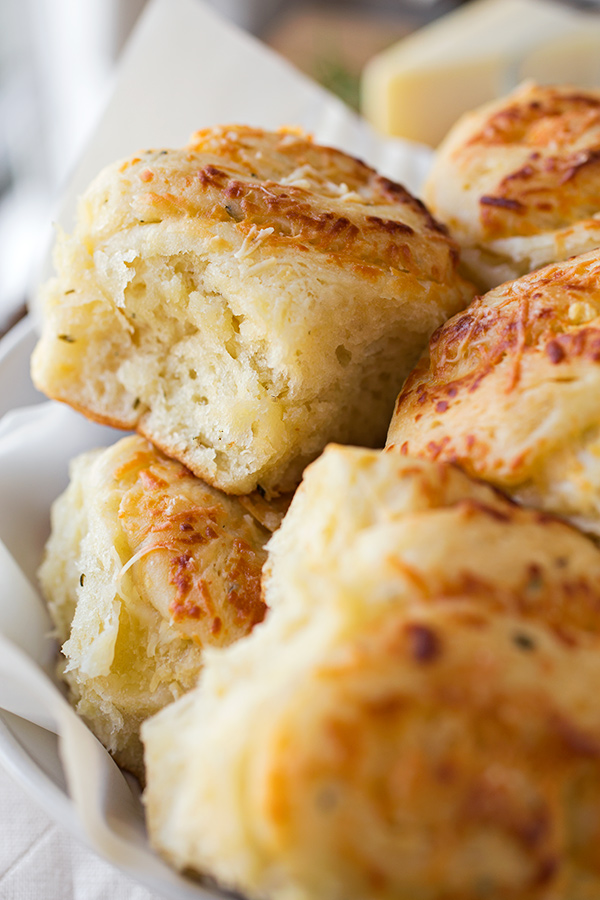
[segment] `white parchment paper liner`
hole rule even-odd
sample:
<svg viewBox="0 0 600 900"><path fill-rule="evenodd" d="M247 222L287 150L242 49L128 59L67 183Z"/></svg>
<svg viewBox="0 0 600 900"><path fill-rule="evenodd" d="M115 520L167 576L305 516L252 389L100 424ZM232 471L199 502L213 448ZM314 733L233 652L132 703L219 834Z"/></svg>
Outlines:
<svg viewBox="0 0 600 900"><path fill-rule="evenodd" d="M222 895L172 871L150 852L145 834L140 800L110 758L66 703L52 676L55 647L48 635L49 621L35 588L36 572L48 532L50 503L67 485L69 460L84 449L112 443L121 433L91 423L65 406L40 400L28 378L28 360L35 338L31 321L24 323L0 345L0 435L0 710L0 759L37 798L42 805L110 861L152 888L172 898L195 898ZM151 0L122 60L113 97L63 197L57 221L68 230L72 227L76 198L104 164L146 148L181 146L196 129L219 123L248 124L271 128L283 125L301 125L321 142L337 146L375 166L380 171L417 193L430 161L430 150L407 142L379 140L358 116L256 41L232 28L197 0ZM11 396L16 404L33 404L10 412Z"/></svg>

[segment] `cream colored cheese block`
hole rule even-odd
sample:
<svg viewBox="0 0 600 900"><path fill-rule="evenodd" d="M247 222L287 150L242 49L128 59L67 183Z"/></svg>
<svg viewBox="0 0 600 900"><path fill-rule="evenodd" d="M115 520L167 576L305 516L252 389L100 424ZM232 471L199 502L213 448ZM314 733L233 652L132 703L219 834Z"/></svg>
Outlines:
<svg viewBox="0 0 600 900"><path fill-rule="evenodd" d="M590 87L599 84L600 70L597 49L600 39L600 22L596 16L547 0L476 0L404 39L374 58L365 68L362 86L363 114L381 132L437 145L457 118L465 111L504 94L525 78L533 78L543 83L565 81Z"/></svg>

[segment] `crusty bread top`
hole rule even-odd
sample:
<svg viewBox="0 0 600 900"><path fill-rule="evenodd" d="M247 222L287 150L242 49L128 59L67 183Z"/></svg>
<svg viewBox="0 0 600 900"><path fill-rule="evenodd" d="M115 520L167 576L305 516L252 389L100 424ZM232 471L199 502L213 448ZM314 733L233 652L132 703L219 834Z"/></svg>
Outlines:
<svg viewBox="0 0 600 900"><path fill-rule="evenodd" d="M93 644L93 621L97 625L102 596L110 606L116 597L138 609L138 616L148 624L153 620L139 609L155 610L159 614L168 644L178 637L191 638L199 646L224 646L248 632L265 616L266 608L261 596L260 582L269 532L238 499L220 492L194 477L183 465L166 457L141 436L126 436L106 449L87 452L71 462L71 485L54 504L52 512L53 528L39 576L62 642L70 635L73 616L84 622L79 639ZM106 621L101 624L102 650L106 650L108 626ZM103 663L90 664L91 650L88 654L88 669L102 669ZM263 518L268 517L269 504L263 499Z"/></svg>
<svg viewBox="0 0 600 900"><path fill-rule="evenodd" d="M52 530L38 576L64 653L59 667L69 687L70 700L121 765L143 779L144 767L139 731L141 722L193 687L202 666L204 649L222 647L247 635L266 614L260 582L268 533L238 501L206 485L177 462L167 458L140 436L126 436L108 448L89 451L71 461L69 486L52 506Z"/></svg>
<svg viewBox="0 0 600 900"><path fill-rule="evenodd" d="M491 884L489 898L584 900L576 885L597 893L598 867L594 842L600 826L596 759L600 748L600 714L592 687L600 677L598 593L600 553L594 543L559 520L512 504L452 467L354 448L329 447L309 469L280 529L270 542L271 596L278 595L265 622L246 639L209 658L197 689L146 723L143 730L149 773L146 801L151 840L176 865L214 874L228 888L269 900L481 900Z"/></svg>
<svg viewBox="0 0 600 900"><path fill-rule="evenodd" d="M249 632L256 623L262 621L266 611L260 592L260 573L266 555L264 549L268 534L234 497L228 496L197 479L181 464L165 457L141 437L128 437L104 452L103 467L106 472L106 495L119 495L118 525L132 552L124 568L132 568L135 587L177 632L190 637L202 645L226 645ZM102 495L100 491L96 503L101 509Z"/></svg>
<svg viewBox="0 0 600 900"><path fill-rule="evenodd" d="M374 609L381 603L437 602L441 598L459 597L503 613L514 607L520 616L539 618L556 628L579 628L600 634L595 594L600 574L600 553L593 542L559 519L516 504L489 484L469 478L458 466L402 454L330 445L307 470L280 528L270 540L263 575L264 597L269 609L315 617L322 608L335 606L338 591L343 583L343 616L353 616L358 602ZM568 609L559 597L570 596ZM333 581L337 587L327 594ZM356 591L360 599L350 599Z"/></svg>
<svg viewBox="0 0 600 900"><path fill-rule="evenodd" d="M184 149L150 151L104 169L82 197L73 235L59 234L55 255L57 274L42 290L43 330L32 360L32 375L39 389L102 422L137 430L211 484L232 493L246 494L260 486L271 495L295 489L305 465L330 441L381 447L399 387L435 328L468 302L475 290L457 274L457 248L420 203L403 189L341 151L315 145L308 137L292 131L270 132L232 125L199 132Z"/></svg>
<svg viewBox="0 0 600 900"><path fill-rule="evenodd" d="M421 203L399 185L382 176L358 160L338 150L317 145L309 137L292 130L269 132L245 126L225 126L198 131L184 149L148 151L107 169L99 175L86 199L90 204L88 225L101 239L128 226L187 216L199 221L230 223L232 232L255 233L257 229L274 229L260 238L263 248L292 246L302 250L302 242L343 266L351 265L361 277L373 277L391 267L411 271L431 271L434 253L433 277L440 280L453 273L457 249ZM426 232L429 241L424 245L419 237Z"/></svg>
<svg viewBox="0 0 600 900"><path fill-rule="evenodd" d="M600 249L562 263L554 264L513 282L501 286L474 301L465 311L454 316L432 336L430 347L400 392L387 441L405 454L460 462L469 472L513 491L537 489L526 499L555 512L573 517L584 516L588 519L577 523L600 530L600 493L595 470L600 428L597 397L600 390Z"/></svg>
<svg viewBox="0 0 600 900"><path fill-rule="evenodd" d="M517 235L531 235L561 228L592 216L600 210L600 92L569 87L540 86L528 83L505 99L488 105L462 118L441 146L425 192L431 207L458 234L489 240Z"/></svg>

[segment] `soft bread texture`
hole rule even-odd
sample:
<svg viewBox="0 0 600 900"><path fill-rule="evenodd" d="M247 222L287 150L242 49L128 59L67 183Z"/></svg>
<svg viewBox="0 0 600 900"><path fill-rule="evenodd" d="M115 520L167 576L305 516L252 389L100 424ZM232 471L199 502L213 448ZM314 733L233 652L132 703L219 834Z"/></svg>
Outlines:
<svg viewBox="0 0 600 900"><path fill-rule="evenodd" d="M439 148L424 193L429 208L448 228L461 245L462 261L468 274L485 290L546 265L600 247L600 91L564 86L541 86L527 82L517 91L462 117Z"/></svg>
<svg viewBox="0 0 600 900"><path fill-rule="evenodd" d="M600 535L600 414L597 400L600 389L600 251L593 251L501 286L478 299L434 334L428 350L400 392L388 436L388 445L407 455L457 462L471 474L491 482L512 494L515 498L569 518L582 528Z"/></svg>
<svg viewBox="0 0 600 900"><path fill-rule="evenodd" d="M582 534L552 517L518 507L449 465L411 460L392 454L331 446L308 470L279 531L271 538L265 583L268 617L249 637L224 650L210 652L197 688L143 725L148 780L145 795L151 841L174 865L207 873L251 897L284 900L478 900L484 895L492 900L590 900L600 889L597 843L600 836L600 713L595 697L600 683L600 550Z"/></svg>
<svg viewBox="0 0 600 900"><path fill-rule="evenodd" d="M125 438L108 449L85 453L72 463L70 485L53 506L51 534L39 576L65 657L60 667L77 710L121 765L143 777L143 754L139 736L140 722L195 685L205 646L224 646L247 634L266 612L260 593L261 571L267 552L263 549L269 534L237 501L204 484L176 461L168 460L140 436Z"/></svg>
<svg viewBox="0 0 600 900"><path fill-rule="evenodd" d="M57 275L42 291L42 336L33 357L32 374L39 389L102 422L139 431L208 482L232 493L247 494L259 486L270 495L294 489L307 462L317 456L328 440L382 447L397 391L434 329L466 304L475 291L456 274L457 247L411 194L342 152L316 145L308 138L292 131L272 133L246 127L221 127L197 133L185 149L147 152L103 170L81 200L75 232L58 236L55 256Z"/></svg>

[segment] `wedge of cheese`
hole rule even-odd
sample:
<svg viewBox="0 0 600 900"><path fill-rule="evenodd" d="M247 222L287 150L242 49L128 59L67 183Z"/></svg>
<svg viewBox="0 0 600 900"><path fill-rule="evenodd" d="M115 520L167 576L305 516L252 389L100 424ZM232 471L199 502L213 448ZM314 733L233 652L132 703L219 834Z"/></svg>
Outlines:
<svg viewBox="0 0 600 900"><path fill-rule="evenodd" d="M436 146L451 126L462 113L509 91L525 78L532 78L542 83L567 82L589 87L600 85L600 12L584 12L553 0L474 0L400 41L372 59L365 68L362 81L362 112L374 127L384 134L404 137Z"/></svg>

